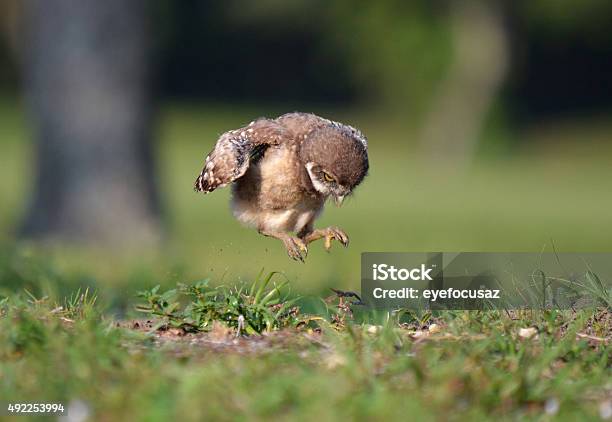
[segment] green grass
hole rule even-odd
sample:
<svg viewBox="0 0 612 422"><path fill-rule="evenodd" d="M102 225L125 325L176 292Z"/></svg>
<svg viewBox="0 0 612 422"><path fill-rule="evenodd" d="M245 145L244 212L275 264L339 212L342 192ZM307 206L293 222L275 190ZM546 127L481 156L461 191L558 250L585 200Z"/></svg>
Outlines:
<svg viewBox="0 0 612 422"><path fill-rule="evenodd" d="M449 311L431 315L406 314L401 321L393 317L376 326L347 318L342 325L321 313L315 327L305 326L238 338L234 327L224 331L218 327L203 334L180 333L171 335L153 319L151 329L139 330L105 316L91 292L81 291L63 301L14 293L0 301L0 395L4 400L60 402L73 408L80 403L94 420L266 420L272 417L301 420L372 420L410 418L416 420L514 420L518 419L595 420L611 394L610 348L598 336L610 335L612 321L604 310L526 312L521 313ZM537 336L521 338L520 329L534 326ZM207 302L226 303L224 298L207 298Z"/></svg>
<svg viewBox="0 0 612 422"><path fill-rule="evenodd" d="M264 278L262 274L250 285L239 285L234 287L222 286L211 288L207 279L191 285L179 284L177 288L160 293L158 284L153 289L139 292L138 296L144 299L145 303L137 307L138 311L147 313L160 319L161 324L188 332L206 331L213 329L216 322L221 322L237 330L237 334L258 334L297 325L301 320L297 317L297 307L293 306L299 298L289 299L283 291L288 284L287 280L269 287L276 273L269 273Z"/></svg>

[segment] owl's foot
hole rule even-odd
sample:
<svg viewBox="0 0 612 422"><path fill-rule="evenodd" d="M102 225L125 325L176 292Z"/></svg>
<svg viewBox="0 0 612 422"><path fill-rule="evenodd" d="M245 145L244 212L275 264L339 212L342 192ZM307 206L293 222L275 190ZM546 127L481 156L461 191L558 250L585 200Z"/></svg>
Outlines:
<svg viewBox="0 0 612 422"><path fill-rule="evenodd" d="M299 237L292 236L286 233L280 232L276 232L264 231L260 230L260 233L266 236L276 238L282 241L287 251L287 254L293 259L297 261L305 262L308 252L307 243Z"/></svg>
<svg viewBox="0 0 612 422"><path fill-rule="evenodd" d="M281 239L283 242L288 254L292 259L302 261L300 262L305 262L305 257L306 259L308 253L308 249L306 243L301 239L297 237L292 236L288 236L284 239Z"/></svg>
<svg viewBox="0 0 612 422"><path fill-rule="evenodd" d="M349 239L347 234L344 231L337 227L332 226L324 229L317 229L303 236L302 238L307 245L314 241L319 239L324 238L324 246L327 251L329 251L331 247L333 239L337 240L345 247L347 247L349 243Z"/></svg>

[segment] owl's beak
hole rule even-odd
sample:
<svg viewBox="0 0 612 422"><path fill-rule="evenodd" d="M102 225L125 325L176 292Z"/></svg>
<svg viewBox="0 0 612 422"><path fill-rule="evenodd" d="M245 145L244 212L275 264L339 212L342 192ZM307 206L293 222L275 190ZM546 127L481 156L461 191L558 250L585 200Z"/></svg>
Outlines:
<svg viewBox="0 0 612 422"><path fill-rule="evenodd" d="M342 204L345 196L343 195L337 195L339 196L334 196L334 198L336 206L340 207Z"/></svg>

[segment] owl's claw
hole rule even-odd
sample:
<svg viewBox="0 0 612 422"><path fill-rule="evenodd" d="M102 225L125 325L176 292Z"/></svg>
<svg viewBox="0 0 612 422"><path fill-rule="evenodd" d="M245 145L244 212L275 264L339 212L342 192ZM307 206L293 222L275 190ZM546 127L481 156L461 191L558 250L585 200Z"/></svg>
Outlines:
<svg viewBox="0 0 612 422"><path fill-rule="evenodd" d="M308 253L307 242L300 238L292 236L284 232L271 231L260 229L259 232L263 235L281 240L285 247L289 256L290 257L295 260L304 263Z"/></svg>
<svg viewBox="0 0 612 422"><path fill-rule="evenodd" d="M326 231L324 245L325 249L329 252L331 245L331 241L334 239L338 240L344 247L348 247L349 241L348 235L342 230L337 227L329 227L324 231Z"/></svg>
<svg viewBox="0 0 612 422"><path fill-rule="evenodd" d="M290 257L295 260L304 263L308 253L308 249L306 243L301 239L297 237L288 237L282 240L289 256Z"/></svg>
<svg viewBox="0 0 612 422"><path fill-rule="evenodd" d="M332 226L324 229L317 229L312 231L308 233L302 237L306 244L310 244L312 242L322 238L324 239L324 244L325 250L329 252L332 244L332 240L335 239L341 243L345 247L347 247L349 243L349 238L347 234L341 229L337 227Z"/></svg>

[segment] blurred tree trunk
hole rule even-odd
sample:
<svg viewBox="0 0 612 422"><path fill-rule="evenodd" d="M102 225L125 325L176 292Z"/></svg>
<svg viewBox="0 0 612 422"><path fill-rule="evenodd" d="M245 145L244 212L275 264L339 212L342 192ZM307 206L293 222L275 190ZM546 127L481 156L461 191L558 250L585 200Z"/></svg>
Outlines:
<svg viewBox="0 0 612 422"><path fill-rule="evenodd" d="M500 0L472 0L461 2L450 2L450 14L453 37L453 53L454 57L447 76L433 101L433 106L426 118L422 131L421 144L426 154L432 161L446 156L455 168L461 169L468 165L474 154L479 134L496 97L506 77L510 52L508 31L505 23L503 5Z"/></svg>
<svg viewBox="0 0 612 422"><path fill-rule="evenodd" d="M36 160L34 193L23 228L23 235L30 238L48 238L115 246L134 245L157 240L159 231L159 205L154 173L151 133L151 104L148 67L149 33L146 0L26 0L23 4L23 69L26 98L36 144Z"/></svg>

